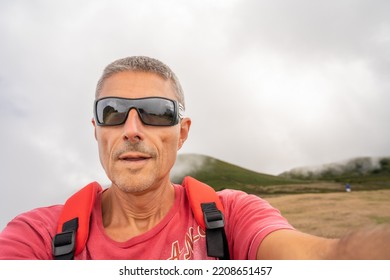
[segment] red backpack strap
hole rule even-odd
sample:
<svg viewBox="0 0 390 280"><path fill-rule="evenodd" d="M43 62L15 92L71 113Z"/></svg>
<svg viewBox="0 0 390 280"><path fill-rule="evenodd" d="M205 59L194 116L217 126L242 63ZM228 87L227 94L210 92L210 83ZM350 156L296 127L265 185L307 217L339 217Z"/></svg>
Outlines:
<svg viewBox="0 0 390 280"><path fill-rule="evenodd" d="M190 205L196 220L201 227L206 233L206 243L208 256L215 257L222 259L229 259L229 253L226 235L224 228L225 223L223 206L217 194L213 188L191 177L188 176L184 178L182 185L185 187Z"/></svg>
<svg viewBox="0 0 390 280"><path fill-rule="evenodd" d="M66 202L63 208L58 224L57 233L53 240L53 253L54 259L73 259L75 255L78 255L84 248L89 235L90 219L93 206L98 192L102 190L101 186L96 182L92 182L70 197Z"/></svg>
<svg viewBox="0 0 390 280"><path fill-rule="evenodd" d="M214 189L206 184L199 181L189 176L184 178L182 185L185 187L189 201L191 207L196 220L203 230L205 230L206 226L203 212L201 206L202 203L210 203L215 202L217 209L223 213L224 213L223 206L217 194Z"/></svg>

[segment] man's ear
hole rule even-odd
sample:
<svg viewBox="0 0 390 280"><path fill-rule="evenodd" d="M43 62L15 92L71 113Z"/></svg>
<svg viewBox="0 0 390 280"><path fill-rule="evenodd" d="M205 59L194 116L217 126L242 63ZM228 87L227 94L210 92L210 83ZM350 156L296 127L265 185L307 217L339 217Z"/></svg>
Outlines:
<svg viewBox="0 0 390 280"><path fill-rule="evenodd" d="M183 118L180 123L180 137L178 143L178 150L180 150L184 143L187 139L188 137L191 124L191 119L189 118Z"/></svg>
<svg viewBox="0 0 390 280"><path fill-rule="evenodd" d="M93 117L91 121L94 127L94 135L96 140L97 140L96 129L96 124L94 119Z"/></svg>

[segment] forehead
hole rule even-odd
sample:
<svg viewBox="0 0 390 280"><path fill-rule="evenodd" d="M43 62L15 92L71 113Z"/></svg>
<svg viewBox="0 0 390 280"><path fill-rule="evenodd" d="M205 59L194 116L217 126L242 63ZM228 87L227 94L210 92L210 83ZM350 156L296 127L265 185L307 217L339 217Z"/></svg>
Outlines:
<svg viewBox="0 0 390 280"><path fill-rule="evenodd" d="M163 78L156 74L152 73L142 72L127 71L125 72L115 73L104 81L104 82L99 95L99 98L110 96L129 98L137 98L157 96L164 97L172 99L176 99L176 98L172 83L171 81Z"/></svg>

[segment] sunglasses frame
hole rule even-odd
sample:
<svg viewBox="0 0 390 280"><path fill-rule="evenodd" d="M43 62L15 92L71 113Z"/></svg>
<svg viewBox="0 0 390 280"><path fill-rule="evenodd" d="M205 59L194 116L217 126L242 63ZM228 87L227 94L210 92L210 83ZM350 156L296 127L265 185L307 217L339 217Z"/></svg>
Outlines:
<svg viewBox="0 0 390 280"><path fill-rule="evenodd" d="M94 101L94 117L95 121L98 126L116 126L121 125L125 123L128 117L130 110L134 109L136 110L141 121L144 125L153 126L160 126L164 127L177 125L184 116L184 107L178 101L171 99L163 97L155 96L157 97L132 98L127 98L112 96L100 98ZM173 119L170 124L153 124L145 123L139 110L139 107L132 105L127 109L126 116L122 122L118 124L110 124L100 123L97 112L97 107L99 102L106 99L115 99L133 101L141 100L154 99L166 100L172 102L174 106Z"/></svg>

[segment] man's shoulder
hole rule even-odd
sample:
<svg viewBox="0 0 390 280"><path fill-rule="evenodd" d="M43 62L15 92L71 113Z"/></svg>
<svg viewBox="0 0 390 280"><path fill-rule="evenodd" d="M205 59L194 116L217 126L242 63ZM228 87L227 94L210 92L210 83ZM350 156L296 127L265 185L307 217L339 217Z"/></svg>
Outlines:
<svg viewBox="0 0 390 280"><path fill-rule="evenodd" d="M64 206L63 204L56 204L54 205L40 207L33 209L25 213L33 216L35 215L49 217L58 217L62 210Z"/></svg>
<svg viewBox="0 0 390 280"><path fill-rule="evenodd" d="M63 208L63 205L52 205L50 206L36 208L26 212L20 214L14 218L11 222L15 222L17 221L29 224L30 225L34 225L32 224L46 226L55 224L56 225L58 221L60 215Z"/></svg>
<svg viewBox="0 0 390 280"><path fill-rule="evenodd" d="M243 191L234 189L222 189L224 190L217 191L217 193L221 200L249 200L262 200L257 195L249 194Z"/></svg>
<svg viewBox="0 0 390 280"><path fill-rule="evenodd" d="M10 221L0 234L1 251L0 255L0 259L51 259L51 246L52 238L56 231L58 220L62 207L61 205L55 205L53 206L37 208L20 214Z"/></svg>
<svg viewBox="0 0 390 280"><path fill-rule="evenodd" d="M261 211L273 209L273 208L267 201L263 199L259 196L254 194L250 194L240 190L228 189L222 190L217 192L217 193L223 205L225 210L232 214L232 210L235 213L239 213L244 210L253 209L251 210Z"/></svg>

